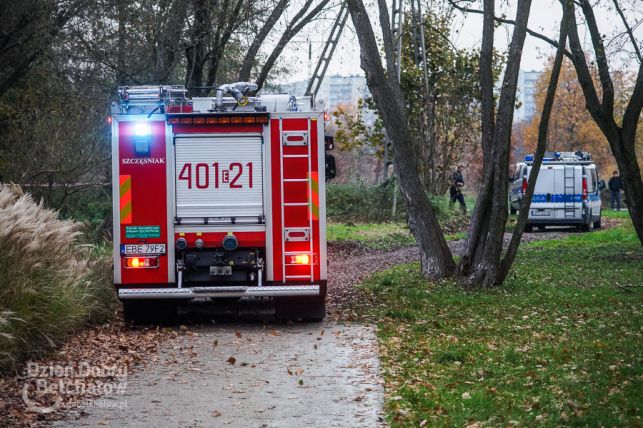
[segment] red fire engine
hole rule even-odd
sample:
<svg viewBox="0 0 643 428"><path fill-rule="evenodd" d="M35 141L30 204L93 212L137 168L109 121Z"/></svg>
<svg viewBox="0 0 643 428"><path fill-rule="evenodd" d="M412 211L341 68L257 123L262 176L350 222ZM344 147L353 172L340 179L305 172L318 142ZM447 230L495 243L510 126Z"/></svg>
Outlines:
<svg viewBox="0 0 643 428"><path fill-rule="evenodd" d="M253 83L240 82L219 87L215 97L187 97L183 86L119 87L119 101L112 104L112 120L114 281L118 296L124 303L126 317L135 319L141 314L175 307L176 303L199 300L263 298L274 301L278 316L282 318L320 319L324 317L327 273L325 194L326 163L323 108L310 97L295 97L282 94L247 97L246 92L257 90Z"/></svg>

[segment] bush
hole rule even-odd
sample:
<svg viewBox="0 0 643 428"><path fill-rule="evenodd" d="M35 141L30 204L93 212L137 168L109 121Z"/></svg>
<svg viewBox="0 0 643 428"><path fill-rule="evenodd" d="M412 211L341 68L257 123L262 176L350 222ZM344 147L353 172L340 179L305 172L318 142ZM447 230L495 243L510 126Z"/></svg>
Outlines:
<svg viewBox="0 0 643 428"><path fill-rule="evenodd" d="M30 195L24 193L16 186L0 186L0 370L9 370L26 359L40 356L54 348L69 335L90 323L105 322L114 312L116 300L112 287L109 250L82 243L83 235L80 231L81 224L70 220L59 220L57 212L45 208L42 203L36 203Z"/></svg>
<svg viewBox="0 0 643 428"><path fill-rule="evenodd" d="M396 216L392 216L393 194L396 185L395 180L389 180L381 184L374 186L367 186L363 184L348 184L344 185L332 184L327 185L327 216L331 221L340 222L358 222L362 223L405 221L406 217L405 205L398 188ZM450 206L448 196L437 196L433 195L429 197L438 217L440 223L447 233L466 227L468 220L460 211L458 206ZM473 205L472 201L467 201L470 211Z"/></svg>

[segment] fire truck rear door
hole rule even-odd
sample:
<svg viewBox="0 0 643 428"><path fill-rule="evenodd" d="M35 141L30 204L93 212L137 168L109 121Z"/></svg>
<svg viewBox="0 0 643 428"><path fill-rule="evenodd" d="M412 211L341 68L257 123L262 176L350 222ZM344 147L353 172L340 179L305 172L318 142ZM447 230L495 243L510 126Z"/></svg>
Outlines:
<svg viewBox="0 0 643 428"><path fill-rule="evenodd" d="M203 134L195 135L184 134L175 136L175 193L177 221L185 224L192 223L202 224L213 218L234 218L234 221L258 222L264 216L263 199L263 169L262 148L263 142L261 134L240 134L228 133L212 135Z"/></svg>

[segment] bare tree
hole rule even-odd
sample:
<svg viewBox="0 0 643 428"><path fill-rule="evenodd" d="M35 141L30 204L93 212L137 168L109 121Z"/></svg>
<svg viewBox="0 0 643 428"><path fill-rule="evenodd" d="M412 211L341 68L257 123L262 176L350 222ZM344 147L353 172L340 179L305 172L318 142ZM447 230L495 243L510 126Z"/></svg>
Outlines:
<svg viewBox="0 0 643 428"><path fill-rule="evenodd" d="M638 124L643 106L643 64L640 57L640 50L627 22L622 15L627 31L638 54L639 68L635 86L619 125L615 117L614 88L605 46L594 15L593 5L587 0L579 0L580 7L590 34L599 75L601 97L599 100L598 91L591 76L587 62L587 56L579 37L575 11L576 5L572 0L561 0L565 9L569 10L570 21L569 38L573 61L577 75L585 96L586 106L595 121L607 139L620 171L627 199L627 206L639 240L643 243L643 183L635 148L635 140Z"/></svg>
<svg viewBox="0 0 643 428"><path fill-rule="evenodd" d="M478 195L465 243L465 250L459 266L459 276L468 283L484 286L492 286L502 283L501 259L505 226L508 213L507 202L510 143L518 75L531 3L531 0L518 0L516 21L508 53L508 57L497 108L494 108L493 79L492 64L495 8L494 0L484 0L483 27L480 68L481 72L482 144L484 156L484 172L481 190Z"/></svg>
<svg viewBox="0 0 643 428"><path fill-rule="evenodd" d="M410 228L420 248L422 273L425 277L435 279L452 275L455 270L455 264L438 223L437 218L417 173L418 167L413 142L408 131L408 120L404 106L404 97L396 75L393 41L390 29L390 21L385 0L378 1L386 62L386 71L380 57L380 53L367 12L362 0L348 0L348 7L359 40L361 65L366 74L367 82L392 142L401 192L406 202Z"/></svg>
<svg viewBox="0 0 643 428"><path fill-rule="evenodd" d="M538 139L531 171L529 175L527 188L522 203L512 237L502 261L500 272L499 271L497 282L503 282L507 275L516 255L527 222L530 204L526 201L531 201L533 196L539 172L547 145L549 121L553 107L560 74L564 57L565 47L567 36L568 18L566 13L561 21L558 46L554 60L540 119L538 131Z"/></svg>
<svg viewBox="0 0 643 428"><path fill-rule="evenodd" d="M635 58L639 64L636 82L622 117L618 118L614 102L614 87L603 33L598 28L594 12L595 5L588 0L561 0L563 10L567 12L570 20L568 31L570 50L563 53L572 60L585 98L586 107L608 141L611 150L620 171L627 199L628 210L638 237L643 246L643 183L635 146L637 128L643 107L643 62L639 45L643 42L637 39L625 16L619 0L613 0L617 12L625 28L624 34L630 39ZM588 63L589 55L579 37L576 10L578 4L590 36L595 60L599 75L599 83L598 88L592 77ZM529 34L558 48L559 43L538 32L527 29ZM461 11L476 13L484 13L480 10L463 7L453 0L449 0L450 4ZM495 22L516 25L516 21L493 16Z"/></svg>

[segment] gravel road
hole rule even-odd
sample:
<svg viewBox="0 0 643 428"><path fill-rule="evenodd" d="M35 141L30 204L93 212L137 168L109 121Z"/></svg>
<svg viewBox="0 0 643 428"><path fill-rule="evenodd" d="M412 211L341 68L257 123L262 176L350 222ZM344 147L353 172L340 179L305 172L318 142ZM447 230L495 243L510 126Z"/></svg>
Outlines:
<svg viewBox="0 0 643 428"><path fill-rule="evenodd" d="M330 246L328 317L322 324L296 324L226 323L194 324L182 327L177 337L160 346L158 352L144 369L129 375L124 393L105 396L91 406L71 411L65 420L57 422L55 426L158 426L194 427L207 426L312 427L327 426L373 427L383 425L383 389L379 373L375 327L347 322L356 318L354 307L367 298L354 286L371 274L397 264L417 260L418 248L407 247L390 250L371 250L339 244ZM570 231L548 231L524 235L523 241L554 239L567 235ZM448 243L456 254L462 250L462 240Z"/></svg>

